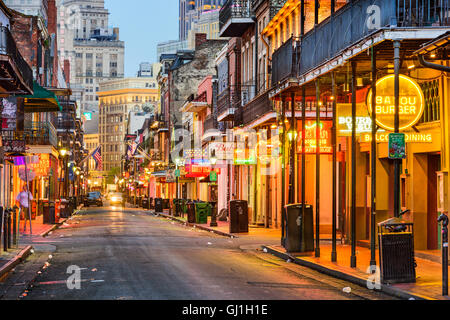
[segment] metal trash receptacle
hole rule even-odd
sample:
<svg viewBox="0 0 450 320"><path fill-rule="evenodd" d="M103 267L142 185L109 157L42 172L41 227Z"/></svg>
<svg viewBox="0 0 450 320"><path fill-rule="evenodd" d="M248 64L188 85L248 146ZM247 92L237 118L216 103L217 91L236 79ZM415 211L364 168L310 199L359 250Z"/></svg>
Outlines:
<svg viewBox="0 0 450 320"><path fill-rule="evenodd" d="M56 203L45 200L47 201L43 201L43 223L46 224L55 224L55 213L56 215L55 208L55 204Z"/></svg>
<svg viewBox="0 0 450 320"><path fill-rule="evenodd" d="M230 200L229 205L230 218L229 229L230 233L248 233L248 227L249 223L248 218L248 202L244 200Z"/></svg>
<svg viewBox="0 0 450 320"><path fill-rule="evenodd" d="M163 199L161 198L155 198L155 212L158 213L162 213L163 211Z"/></svg>
<svg viewBox="0 0 450 320"><path fill-rule="evenodd" d="M208 213L210 210L209 208L210 204L206 202L199 202L195 203L195 219L196 223L201 224L207 224L208 220Z"/></svg>
<svg viewBox="0 0 450 320"><path fill-rule="evenodd" d="M70 211L69 205L69 201L66 199L61 199L60 210L60 217L63 218L68 218L69 216L69 209Z"/></svg>
<svg viewBox="0 0 450 320"><path fill-rule="evenodd" d="M195 223L196 221L195 207L195 203L191 201L186 203L186 210L188 223Z"/></svg>
<svg viewBox="0 0 450 320"><path fill-rule="evenodd" d="M285 231L285 237L282 241L287 252L307 252L314 251L314 229L313 206L306 204L305 207L305 215L302 214L303 204L292 204L284 206L286 220Z"/></svg>
<svg viewBox="0 0 450 320"><path fill-rule="evenodd" d="M170 199L162 199L163 205L163 209L170 209Z"/></svg>
<svg viewBox="0 0 450 320"><path fill-rule="evenodd" d="M412 283L416 282L416 275L414 253L414 242L413 223L407 222L399 218L392 218L378 224L379 255L380 265L380 274L381 282L386 284L391 283Z"/></svg>

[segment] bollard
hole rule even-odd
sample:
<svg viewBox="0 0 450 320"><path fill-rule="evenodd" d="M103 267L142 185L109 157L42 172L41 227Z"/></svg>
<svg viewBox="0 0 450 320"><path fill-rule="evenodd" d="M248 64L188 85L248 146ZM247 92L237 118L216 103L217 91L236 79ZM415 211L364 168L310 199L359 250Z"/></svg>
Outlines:
<svg viewBox="0 0 450 320"><path fill-rule="evenodd" d="M210 226L212 227L216 227L218 226L217 221L217 217L216 208L216 202L212 201L210 202L212 209L211 215L211 219Z"/></svg>
<svg viewBox="0 0 450 320"><path fill-rule="evenodd" d="M438 221L438 222L442 222L442 288L443 296L447 296L448 294L448 226L449 220L448 216L444 213L439 216Z"/></svg>
<svg viewBox="0 0 450 320"><path fill-rule="evenodd" d="M7 229L7 218L9 210L7 210L9 209L5 210L2 218L3 224L3 249L6 253L8 249Z"/></svg>
<svg viewBox="0 0 450 320"><path fill-rule="evenodd" d="M10 209L7 218L7 234L8 242L7 240L8 249L11 249L12 247L12 236L11 223L12 223L11 219L12 209Z"/></svg>
<svg viewBox="0 0 450 320"><path fill-rule="evenodd" d="M13 210L13 243L16 247L18 245L17 230L17 207L14 207Z"/></svg>

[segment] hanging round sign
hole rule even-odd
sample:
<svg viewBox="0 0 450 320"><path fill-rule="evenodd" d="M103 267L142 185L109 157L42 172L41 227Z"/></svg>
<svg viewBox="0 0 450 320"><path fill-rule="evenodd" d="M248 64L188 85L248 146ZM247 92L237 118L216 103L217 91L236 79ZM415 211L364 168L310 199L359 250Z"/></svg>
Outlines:
<svg viewBox="0 0 450 320"><path fill-rule="evenodd" d="M18 171L19 175L19 177L22 181L27 182L28 179L28 182L33 181L36 177L36 172L31 168L27 168L27 171L25 171L25 167L23 166L24 167L20 167Z"/></svg>
<svg viewBox="0 0 450 320"><path fill-rule="evenodd" d="M414 126L421 118L423 114L425 101L423 92L418 83L411 78L404 75L399 75L399 130L402 131ZM378 80L376 84L376 103L375 108L372 107L372 90L369 90L366 101L369 113L372 114L373 109L375 109L376 115L376 121L379 126L388 131L395 131L395 98L394 89L395 75L391 74Z"/></svg>

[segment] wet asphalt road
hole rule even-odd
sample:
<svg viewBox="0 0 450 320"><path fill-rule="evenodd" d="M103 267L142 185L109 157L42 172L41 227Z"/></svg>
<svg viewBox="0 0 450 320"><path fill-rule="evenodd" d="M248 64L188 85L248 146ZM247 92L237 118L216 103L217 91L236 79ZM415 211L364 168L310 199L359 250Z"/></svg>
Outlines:
<svg viewBox="0 0 450 320"><path fill-rule="evenodd" d="M331 278L311 270L284 261L258 250L260 239L236 238L232 239L201 231L140 211L108 207L110 208L90 208L71 219L67 224L36 244L36 248L46 255L45 248L52 248L49 263L36 277L33 286L20 299L119 300L137 299L218 300L252 300L367 299L390 299L390 297ZM66 282L69 276L67 269L71 266L79 267L81 276L80 289L69 289ZM350 285L353 289L351 294L343 293L342 288Z"/></svg>

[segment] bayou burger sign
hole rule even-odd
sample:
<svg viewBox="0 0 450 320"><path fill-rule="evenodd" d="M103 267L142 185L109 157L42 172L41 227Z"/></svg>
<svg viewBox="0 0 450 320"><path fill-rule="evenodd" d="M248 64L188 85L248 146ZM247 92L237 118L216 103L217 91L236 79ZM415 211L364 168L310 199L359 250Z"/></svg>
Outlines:
<svg viewBox="0 0 450 320"><path fill-rule="evenodd" d="M412 79L404 75L400 75L399 89L399 130L402 131L411 127L417 123L422 117L424 110L424 95L419 85ZM381 78L377 81L376 86L377 91L375 108L372 105L372 90L369 91L366 100L368 108L370 114L372 114L374 108L375 109L377 125L388 131L395 131L394 123L395 115L394 76L393 74Z"/></svg>

